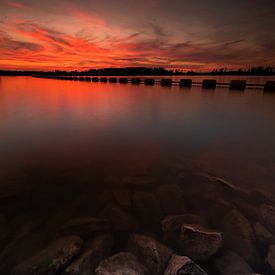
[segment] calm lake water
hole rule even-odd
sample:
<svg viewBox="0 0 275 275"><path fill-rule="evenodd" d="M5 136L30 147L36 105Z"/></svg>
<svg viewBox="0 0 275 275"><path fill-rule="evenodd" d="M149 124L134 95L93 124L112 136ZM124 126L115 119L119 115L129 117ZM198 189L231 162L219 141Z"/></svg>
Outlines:
<svg viewBox="0 0 275 275"><path fill-rule="evenodd" d="M130 85L60 81L22 77L1 77L0 82L0 160L2 167L18 165L61 165L72 167L93 163L101 164L107 168L118 162L155 160L167 155L178 156L202 162L214 171L219 171L229 180L233 180L241 184L258 184L259 180L274 180L275 158L275 95L266 94L260 89L248 89L244 92L231 91L226 88L218 88L214 90L204 90L195 86L191 89L182 89L178 87L164 88L158 85L151 87ZM248 77L248 83L265 83L265 77ZM232 77L217 77L218 82L228 82ZM194 81L200 81L203 77L194 77Z"/></svg>
<svg viewBox="0 0 275 275"><path fill-rule="evenodd" d="M243 92L235 91L219 87L214 90L204 90L197 85L188 90L174 86L170 88L129 84L93 83L32 78L33 77L0 77L0 164L1 196L4 198L23 190L29 192L22 203L15 201L12 205L19 204L22 213L17 210L10 211L6 202L2 205L13 236L18 234L16 227L28 222L43 213L47 217L58 203L58 209L67 208L72 197L89 204L91 213L95 213L100 209L95 200L104 183L113 175L126 176L139 170L143 174L152 168L160 167L164 164L187 162L240 188L247 190L259 190L272 202L275 196L275 94L265 94L262 89L247 89ZM248 83L260 84L275 77L246 77ZM216 78L218 82L228 82L239 77L208 77ZM12 266L18 263L10 256L5 256ZM206 77L194 77L193 81L200 81ZM266 256L268 248L264 248L261 255ZM85 205L80 206L81 211L89 209ZM267 268L260 264L255 264L256 268ZM210 227L216 227L213 221ZM10 266L2 268L7 271Z"/></svg>

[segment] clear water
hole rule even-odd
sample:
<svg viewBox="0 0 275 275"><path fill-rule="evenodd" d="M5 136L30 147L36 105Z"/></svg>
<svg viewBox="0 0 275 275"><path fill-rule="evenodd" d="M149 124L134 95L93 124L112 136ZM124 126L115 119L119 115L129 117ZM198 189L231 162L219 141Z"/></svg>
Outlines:
<svg viewBox="0 0 275 275"><path fill-rule="evenodd" d="M171 154L203 162L215 170L219 170L230 180L240 180L240 183L257 184L256 180L270 178L274 179L275 155L275 107L275 95L263 93L262 89L248 89L244 92L231 91L226 88L218 88L214 90L203 90L195 85L192 89L182 89L178 87L166 88L157 85L152 87L103 83L93 83L39 79L28 77L1 77L0 85L0 164L4 165L52 164L56 162L61 165L77 166L81 163L95 162L104 165L120 162L124 160L146 158L159 158ZM247 83L266 83L264 78L250 77ZM217 81L230 82L226 77Z"/></svg>
<svg viewBox="0 0 275 275"><path fill-rule="evenodd" d="M96 197L104 179L112 174L127 175L138 167L154 167L170 161L182 160L194 163L206 171L247 190L257 189L272 197L275 191L275 94L266 94L260 89L247 89L243 92L235 91L219 87L214 90L204 90L197 85L188 90L174 86L170 88L129 84L93 83L44 79L38 79L30 77L0 77L0 166L1 194L3 198L21 190L31 190L27 201L20 205L23 213L6 211L8 206L4 205L8 220L12 226L21 224L24 216L27 221L42 213L37 210L41 204L46 217L55 202L61 209L73 197L78 198L89 190L91 197ZM266 80L275 78L247 77L247 83L264 84ZM89 198L90 211L97 211L99 205ZM220 82L228 82L237 77L214 77ZM193 77L193 81L200 81L203 77ZM15 235L18 231L12 230Z"/></svg>

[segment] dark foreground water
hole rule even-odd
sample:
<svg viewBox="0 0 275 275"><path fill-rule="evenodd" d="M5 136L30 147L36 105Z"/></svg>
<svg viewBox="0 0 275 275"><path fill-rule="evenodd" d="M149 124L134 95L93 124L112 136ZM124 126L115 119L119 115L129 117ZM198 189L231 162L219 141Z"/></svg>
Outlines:
<svg viewBox="0 0 275 275"><path fill-rule="evenodd" d="M275 183L275 94L267 94L259 89L247 89L243 92L231 91L226 88L218 88L214 90L203 90L197 86L187 89L176 87L166 88L156 85L152 87L141 85L79 82L21 77L1 77L0 82L0 234L0 273L7 274L13 269L14 274L61 274L67 266L67 274L87 274L83 272L73 273L68 269L72 264L73 259L67 260L57 271L32 273L24 266L14 267L38 254L41 259L40 251L57 238L75 234L84 239L84 245L73 256L76 260L82 257L91 239L103 233L112 234L113 242L103 259L120 251L135 250L126 242L130 233L142 234L156 239L180 254L188 256L211 274L247 274L255 272L271 275L275 265ZM247 78L248 83L265 83L266 78ZM192 235L184 228L184 224L192 224ZM100 260L86 268L92 272ZM217 237L222 232L222 242L217 238L213 240L213 229ZM229 78L221 78L217 82L229 82ZM155 273L147 263L151 274Z"/></svg>

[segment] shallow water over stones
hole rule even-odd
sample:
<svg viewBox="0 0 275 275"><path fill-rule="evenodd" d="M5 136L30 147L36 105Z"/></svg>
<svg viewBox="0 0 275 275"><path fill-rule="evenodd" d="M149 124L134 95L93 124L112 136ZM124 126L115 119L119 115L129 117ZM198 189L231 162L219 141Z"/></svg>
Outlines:
<svg viewBox="0 0 275 275"><path fill-rule="evenodd" d="M144 274L155 272L162 274L228 274L245 273L274 274L275 216L275 159L274 142L275 138L274 109L275 97L254 89L239 92L220 87L212 91L204 90L196 86L186 89L173 86L169 88L141 85L44 80L25 77L11 78L0 78L0 274L9 274L18 270L29 273L29 263L35 262L41 274L89 274L109 272L109 267L115 264L118 269ZM67 254L67 243L60 241L75 235L81 246L72 254ZM146 246L139 245L138 250L129 245L133 235L139 239L146 239ZM66 258L56 270L51 263L58 263L60 253ZM53 243L58 244L55 250L51 249ZM46 263L42 258L47 250ZM141 260L141 255L146 255L146 261Z"/></svg>
<svg viewBox="0 0 275 275"><path fill-rule="evenodd" d="M178 160L175 168L171 169L171 162L166 162L147 168L145 173L143 167L139 174L138 169L126 173L90 175L96 185L84 184L64 184L65 177L51 185L44 186L27 185L11 196L7 196L1 200L1 218L0 222L1 238L0 268L1 274L26 274L34 271L29 268L33 260L38 270L42 270L40 274L59 274L61 270L66 274L106 274L112 262L117 266L123 265L122 269L131 270L137 274L170 274L169 270L192 268L200 270L201 274L232 274L237 270L249 270L265 274L271 274L274 267L272 257L274 250L273 205L264 195L255 197L255 193L235 187L236 185L207 172L206 170L187 161ZM50 263L59 261L54 251L46 252L54 241L60 244L56 249L65 252L67 243L63 243L63 239L73 235L78 237L80 246L55 270ZM104 243L96 240L103 234L107 234ZM119 254L108 260L107 257L126 251L132 254ZM172 255L178 257L173 264ZM179 256L188 256L190 261ZM129 266L123 262L124 257L128 262ZM256 212L252 216L250 208ZM46 263L42 258L47 255ZM169 167L169 174L165 168ZM72 174L68 177L72 180Z"/></svg>

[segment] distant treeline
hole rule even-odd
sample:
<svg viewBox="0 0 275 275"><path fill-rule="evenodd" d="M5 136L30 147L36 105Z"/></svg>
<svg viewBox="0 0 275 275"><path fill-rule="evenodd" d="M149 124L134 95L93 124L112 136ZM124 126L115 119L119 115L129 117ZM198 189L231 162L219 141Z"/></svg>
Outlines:
<svg viewBox="0 0 275 275"><path fill-rule="evenodd" d="M230 70L225 69L227 68L213 69L214 70L210 73L216 75L222 74L220 75L275 75L275 67L270 67L272 66L265 67L261 66L259 67L254 67L247 69L243 69L241 68L236 71Z"/></svg>
<svg viewBox="0 0 275 275"><path fill-rule="evenodd" d="M59 70L51 71L18 71L4 70L0 70L0 75L13 76L49 75L76 76L123 76L152 75L190 75L253 75L257 76L266 75L275 75L275 67L267 66L269 67L254 67L247 69L229 70L225 68L214 69L210 72L201 72L189 71L185 72L178 70L168 70L162 67L156 68L138 67L116 68L93 69L82 71L76 71L78 70L70 71L63 71Z"/></svg>
<svg viewBox="0 0 275 275"><path fill-rule="evenodd" d="M180 74L180 72L171 70L167 70L161 67L159 68L136 67L135 67L129 67L125 68L111 68L97 69L93 69L82 71L76 71L78 70L70 71L65 71L57 70L44 72L46 71L8 71L0 70L0 75L12 75L16 76L23 75L51 75L74 76L125 76L148 75L169 75Z"/></svg>

